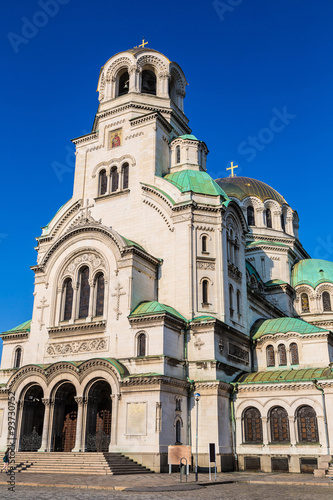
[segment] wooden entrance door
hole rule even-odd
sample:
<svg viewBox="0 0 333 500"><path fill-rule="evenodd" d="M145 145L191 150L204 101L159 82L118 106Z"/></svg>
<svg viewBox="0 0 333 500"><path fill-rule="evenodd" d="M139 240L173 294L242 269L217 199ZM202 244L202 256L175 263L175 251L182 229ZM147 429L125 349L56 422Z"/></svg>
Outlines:
<svg viewBox="0 0 333 500"><path fill-rule="evenodd" d="M111 428L111 410L106 409L98 411L96 421L96 451L103 451L107 452L108 450L110 440Z"/></svg>
<svg viewBox="0 0 333 500"><path fill-rule="evenodd" d="M64 423L62 433L62 450L65 452L70 452L74 448L75 444L76 431L77 417L77 410L72 410L65 415Z"/></svg>

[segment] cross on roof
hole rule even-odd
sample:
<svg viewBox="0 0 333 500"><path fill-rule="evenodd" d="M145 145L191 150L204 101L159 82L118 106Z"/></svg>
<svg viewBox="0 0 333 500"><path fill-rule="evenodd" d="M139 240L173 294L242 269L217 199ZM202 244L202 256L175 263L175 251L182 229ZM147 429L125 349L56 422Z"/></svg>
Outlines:
<svg viewBox="0 0 333 500"><path fill-rule="evenodd" d="M147 46L148 42L147 40L146 43L144 37L142 41L142 42L143 43L138 46L144 48L146 44Z"/></svg>
<svg viewBox="0 0 333 500"><path fill-rule="evenodd" d="M234 169L238 168L238 165L234 166L233 163L234 162L230 162L231 165L232 166L226 169L227 171L230 170L231 170L231 175L229 176L233 177L237 175L234 174Z"/></svg>

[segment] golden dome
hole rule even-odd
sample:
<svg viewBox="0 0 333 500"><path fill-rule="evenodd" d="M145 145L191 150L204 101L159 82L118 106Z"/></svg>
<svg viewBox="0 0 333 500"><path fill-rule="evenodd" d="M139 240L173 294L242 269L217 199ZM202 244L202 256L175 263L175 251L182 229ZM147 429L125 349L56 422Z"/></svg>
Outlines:
<svg viewBox="0 0 333 500"><path fill-rule="evenodd" d="M263 202L269 199L277 201L280 205L287 204L286 200L273 188L261 181L252 178L235 176L233 177L228 177L216 179L216 183L222 188L229 197L236 197L241 201L249 196L254 196L258 198Z"/></svg>

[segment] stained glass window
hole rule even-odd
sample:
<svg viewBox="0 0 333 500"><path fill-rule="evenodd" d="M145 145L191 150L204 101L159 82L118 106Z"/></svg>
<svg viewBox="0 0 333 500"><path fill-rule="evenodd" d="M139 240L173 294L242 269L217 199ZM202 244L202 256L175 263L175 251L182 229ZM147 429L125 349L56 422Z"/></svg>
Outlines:
<svg viewBox="0 0 333 500"><path fill-rule="evenodd" d="M138 346L137 350L138 356L145 356L146 354L146 335L143 333L142 333L138 336L137 340L137 344Z"/></svg>
<svg viewBox="0 0 333 500"><path fill-rule="evenodd" d="M327 292L323 292L322 296L323 306L323 310L326 311L331 311L331 303L330 294Z"/></svg>
<svg viewBox="0 0 333 500"><path fill-rule="evenodd" d="M14 368L18 368L20 367L22 354L22 349L19 347L18 347L15 352L14 361Z"/></svg>
<svg viewBox="0 0 333 500"><path fill-rule="evenodd" d="M263 442L262 425L261 415L259 410L253 407L248 407L244 412L244 434L245 442Z"/></svg>
<svg viewBox="0 0 333 500"><path fill-rule="evenodd" d="M118 190L118 174L117 167L113 167L111 170L111 192L114 192Z"/></svg>
<svg viewBox="0 0 333 500"><path fill-rule="evenodd" d="M233 316L234 309L233 308L233 287L230 283L229 288L229 304L230 312L230 316Z"/></svg>
<svg viewBox="0 0 333 500"><path fill-rule="evenodd" d="M209 303L208 302L208 281L206 280L205 279L202 283L202 302L205 304Z"/></svg>
<svg viewBox="0 0 333 500"><path fill-rule="evenodd" d="M284 232L285 230L285 219L284 214L281 214L281 227Z"/></svg>
<svg viewBox="0 0 333 500"><path fill-rule="evenodd" d="M270 367L275 366L275 361L274 348L272 345L268 345L270 346L267 346L266 351L267 367Z"/></svg>
<svg viewBox="0 0 333 500"><path fill-rule="evenodd" d="M237 314L241 315L241 293L238 289L237 294Z"/></svg>
<svg viewBox="0 0 333 500"><path fill-rule="evenodd" d="M267 228L272 228L272 222L271 211L268 207L268 209L266 209L266 224Z"/></svg>
<svg viewBox="0 0 333 500"><path fill-rule="evenodd" d="M80 271L79 276L80 274L80 293L79 314L79 318L85 318L88 316L89 306L90 293L89 274L89 267L83 267Z"/></svg>
<svg viewBox="0 0 333 500"><path fill-rule="evenodd" d="M296 343L291 343L290 345L291 363L292 365L296 365L300 363L299 362L298 348Z"/></svg>
<svg viewBox="0 0 333 500"><path fill-rule="evenodd" d="M279 365L282 366L287 365L287 363L286 348L284 344L280 344L278 347Z"/></svg>
<svg viewBox="0 0 333 500"><path fill-rule="evenodd" d="M310 311L309 306L309 299L307 294L306 293L302 293L301 296L301 304L302 312L308 312Z"/></svg>
<svg viewBox="0 0 333 500"><path fill-rule="evenodd" d="M63 320L67 321L71 319L72 313L73 297L73 293L72 280L69 278L65 280L63 289L64 305Z"/></svg>
<svg viewBox="0 0 333 500"><path fill-rule="evenodd" d="M316 412L312 407L308 406L303 406L297 409L297 415L298 437L300 442L319 442L318 430Z"/></svg>
<svg viewBox="0 0 333 500"><path fill-rule="evenodd" d="M177 146L176 149L176 163L179 164L181 160L180 157L180 146Z"/></svg>
<svg viewBox="0 0 333 500"><path fill-rule="evenodd" d="M289 421L287 413L285 409L281 407L276 407L271 410L270 415L271 442L290 442L289 427Z"/></svg>
<svg viewBox="0 0 333 500"><path fill-rule="evenodd" d="M180 444L181 442L181 424L180 420L177 420L176 423L176 444Z"/></svg>
<svg viewBox="0 0 333 500"><path fill-rule="evenodd" d="M105 286L104 275L101 273L97 276L95 284L96 288L96 316L102 316L104 311L104 296Z"/></svg>
<svg viewBox="0 0 333 500"><path fill-rule="evenodd" d="M252 207L251 205L247 207L247 221L249 226L253 226L255 225L255 221L254 210L253 205Z"/></svg>
<svg viewBox="0 0 333 500"><path fill-rule="evenodd" d="M106 171L104 170L102 170L99 175L99 195L104 195L107 191L107 178Z"/></svg>
<svg viewBox="0 0 333 500"><path fill-rule="evenodd" d="M207 252L207 236L202 236L202 252Z"/></svg>
<svg viewBox="0 0 333 500"><path fill-rule="evenodd" d="M126 163L122 166L123 184L123 189L127 189L129 185L129 167L128 163Z"/></svg>

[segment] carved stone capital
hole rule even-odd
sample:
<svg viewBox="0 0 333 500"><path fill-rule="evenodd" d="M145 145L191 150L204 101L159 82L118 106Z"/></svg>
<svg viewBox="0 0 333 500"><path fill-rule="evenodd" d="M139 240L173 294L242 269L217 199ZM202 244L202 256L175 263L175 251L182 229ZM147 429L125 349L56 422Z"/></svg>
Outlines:
<svg viewBox="0 0 333 500"><path fill-rule="evenodd" d="M74 399L76 403L80 406L83 405L84 401L84 398L79 396L74 396Z"/></svg>

